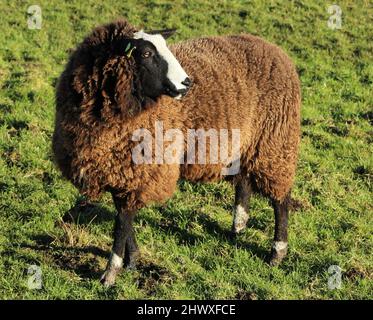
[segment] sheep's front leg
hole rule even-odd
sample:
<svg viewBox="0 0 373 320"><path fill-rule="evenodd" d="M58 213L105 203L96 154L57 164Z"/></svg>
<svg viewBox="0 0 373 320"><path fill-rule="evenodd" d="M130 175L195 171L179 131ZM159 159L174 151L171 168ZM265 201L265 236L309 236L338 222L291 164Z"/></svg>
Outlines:
<svg viewBox="0 0 373 320"><path fill-rule="evenodd" d="M249 200L252 190L251 184L248 178L243 178L239 181L238 181L235 187L235 207L233 215L232 233L237 234L241 232L241 231L245 229L249 217L248 213L249 209Z"/></svg>
<svg viewBox="0 0 373 320"><path fill-rule="evenodd" d="M275 215L275 228L274 243L272 248L270 261L270 265L274 266L280 264L286 255L288 248L288 231L287 233L288 225L288 210L290 199L290 195L289 193L283 201L273 200L272 201L273 206Z"/></svg>
<svg viewBox="0 0 373 320"><path fill-rule="evenodd" d="M123 259L124 261L124 265L128 268L134 268L136 259L138 253L138 249L133 228L133 221L135 216L135 212L126 212L123 207L123 200L114 197L114 202L118 212L115 220L114 233L114 242L112 250L106 270L101 278L101 282L108 287L114 284L116 277L123 267Z"/></svg>

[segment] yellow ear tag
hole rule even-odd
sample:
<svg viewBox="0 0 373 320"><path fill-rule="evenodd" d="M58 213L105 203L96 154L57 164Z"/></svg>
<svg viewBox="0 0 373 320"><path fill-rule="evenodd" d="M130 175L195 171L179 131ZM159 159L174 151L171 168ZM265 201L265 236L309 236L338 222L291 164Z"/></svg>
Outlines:
<svg viewBox="0 0 373 320"><path fill-rule="evenodd" d="M131 48L127 54L127 57L130 58L132 54L132 52L136 49L135 45L133 48Z"/></svg>

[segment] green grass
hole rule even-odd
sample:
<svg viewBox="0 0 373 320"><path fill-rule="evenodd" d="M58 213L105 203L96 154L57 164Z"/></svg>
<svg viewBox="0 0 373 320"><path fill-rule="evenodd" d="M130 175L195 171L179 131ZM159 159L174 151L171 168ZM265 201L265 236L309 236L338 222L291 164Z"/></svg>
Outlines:
<svg viewBox="0 0 373 320"><path fill-rule="evenodd" d="M373 205L372 201L373 151L373 93L372 5L367 1L338 1L343 12L341 31L327 28L327 3L323 1L201 1L159 0L93 1L77 1L37 0L43 11L42 30L28 30L26 8L35 2L9 0L0 2L1 21L0 35L0 299L134 299L138 298L203 299L373 299ZM177 27L180 32L170 41L178 41L203 35L230 34L245 32L258 35L281 46L294 59L301 78L303 95L301 156L293 195L300 205L290 216L290 253L281 267L271 268L264 262L271 243L274 225L272 209L264 199L257 197L252 200L249 227L236 241L229 238L233 197L233 190L227 183L196 185L183 182L175 195L166 205L146 208L138 213L136 229L141 250L141 258L138 270L121 274L115 287L106 290L99 283L98 278L105 265L110 248L114 209L107 195L99 205L84 211L75 223L62 223L61 218L74 204L79 195L69 183L63 180L51 161L51 142L54 114L54 85L67 60L69 49L75 47L92 28L121 16L126 17L134 24L150 28ZM27 268L33 264L41 266L44 286L39 291L27 288ZM342 270L342 288L333 290L328 289L328 267L337 264Z"/></svg>

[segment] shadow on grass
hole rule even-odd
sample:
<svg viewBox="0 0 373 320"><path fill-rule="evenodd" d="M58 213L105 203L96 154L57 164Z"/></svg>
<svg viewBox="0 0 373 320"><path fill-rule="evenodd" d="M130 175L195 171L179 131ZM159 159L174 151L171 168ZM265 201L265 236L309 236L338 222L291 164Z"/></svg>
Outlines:
<svg viewBox="0 0 373 320"><path fill-rule="evenodd" d="M84 225L93 224L98 224L109 221L114 221L115 217L115 212L111 211L100 204L96 203L89 202L83 199L78 199L76 203L72 208L65 212L62 218L64 222L72 223L76 223Z"/></svg>
<svg viewBox="0 0 373 320"><path fill-rule="evenodd" d="M102 258L106 260L109 256L109 250L104 250L96 246L73 247L53 245L53 238L47 235L38 235L31 238L35 244L30 244L24 243L20 245L20 248L33 250L41 253L47 257L47 261L50 260L61 269L75 273L81 278L86 279L99 279L103 271Z"/></svg>
<svg viewBox="0 0 373 320"><path fill-rule="evenodd" d="M152 228L160 230L177 238L179 243L183 245L194 246L206 241L206 234L216 238L221 242L227 243L233 247L250 251L255 256L262 260L268 261L269 249L261 246L255 243L249 243L245 241L241 235L236 236L229 230L221 226L217 221L212 219L209 215L199 212L185 212L189 217L193 217L193 222L203 227L203 234L196 234L190 224L185 227L180 227L177 218L170 208L165 206L157 208L160 219L147 216L146 221ZM33 244L24 243L19 247L30 249L43 254L54 264L63 270L74 273L84 279L99 279L105 267L106 262L110 254L109 250L104 250L96 246L73 247L69 246L57 245L54 242L54 238L45 234L41 234L33 237ZM83 200L78 200L75 206L66 212L63 217L64 222L86 225L91 223L98 224L108 221L114 221L114 212L106 208L99 204L89 203ZM158 267L151 264L147 265L139 261L137 270L140 274L139 283L140 287L151 287L145 280L148 274L155 275L154 282L158 282L157 274L161 274L160 278L167 277L164 270L158 270ZM248 227L252 227L258 229L264 229L263 221L253 218L249 222Z"/></svg>
<svg viewBox="0 0 373 320"><path fill-rule="evenodd" d="M79 247L75 247L58 246L53 244L53 238L46 235L38 235L31 238L35 244L27 244L25 243L20 245L21 252L14 248L3 252L3 255L14 256L30 264L40 264L40 259L29 257L27 252L21 250L24 249L30 249L41 254L46 257L45 263L51 263L61 269L76 274L80 279L95 280L99 280L105 268L110 252L95 246ZM160 283L171 282L174 280L174 276L166 269L158 265L151 261L147 261L140 257L136 267L135 280L140 290L146 291L148 295L155 294L157 288ZM122 272L131 272L127 269Z"/></svg>
<svg viewBox="0 0 373 320"><path fill-rule="evenodd" d="M164 267L158 265L151 261L145 260L141 257L137 263L135 276L135 280L139 289L145 291L147 296L155 295L159 286L161 285L169 284L175 281L175 277L169 270Z"/></svg>
<svg viewBox="0 0 373 320"><path fill-rule="evenodd" d="M219 239L219 241L227 243L232 246L252 252L254 255L263 260L267 260L269 257L269 249L261 247L255 243L248 243L243 240L241 235L236 235L229 230L222 228L219 223L206 214L198 212L187 213L189 216L193 216L195 222L203 226L205 234ZM195 246L202 242L206 241L206 236L197 234L192 231L188 230L190 228L182 228L178 225L174 215L164 207L159 207L158 210L161 216L161 220L155 219L151 217L146 217L146 221L152 228L161 230L167 234L171 234L177 238L179 243L183 245ZM261 228L258 226L260 225L259 221L255 220L249 226Z"/></svg>

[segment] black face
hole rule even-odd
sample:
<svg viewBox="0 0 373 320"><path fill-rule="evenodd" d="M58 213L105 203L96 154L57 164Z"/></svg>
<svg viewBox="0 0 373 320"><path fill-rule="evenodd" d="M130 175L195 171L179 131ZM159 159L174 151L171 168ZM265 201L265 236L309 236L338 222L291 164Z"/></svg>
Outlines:
<svg viewBox="0 0 373 320"><path fill-rule="evenodd" d="M136 69L134 83L135 94L142 101L147 100L144 98L150 98L154 100L164 94L172 97L179 98L185 95L188 91L192 83L180 64L167 48L162 48L166 53L167 58L160 55L154 43L142 38L134 38L114 43L113 48L116 54L126 55L128 59L134 60ZM161 35L165 40L175 32L174 28L160 31L151 31L143 34L148 36L151 35ZM161 46L166 45L159 38L155 38ZM173 69L169 71L169 62Z"/></svg>
<svg viewBox="0 0 373 320"><path fill-rule="evenodd" d="M168 66L167 62L159 55L155 46L151 42L140 39L133 41L133 45L137 47L133 51L132 55L136 62L137 72L141 86L143 95L150 98L155 99L164 93L172 96L176 96L179 94L175 89L172 83L167 79Z"/></svg>
<svg viewBox="0 0 373 320"><path fill-rule="evenodd" d="M134 85L135 93L142 102L148 98L155 99L164 94L179 99L187 93L192 83L182 67L166 46L165 40L175 32L174 28L160 31L152 31L145 33L141 31L139 32L141 36L137 38L121 40L114 43L112 49L117 54L123 55L135 62L135 74ZM163 39L155 36L153 38L155 42L148 41L150 35L162 35ZM157 49L158 45L162 48L163 56L159 54ZM168 70L171 65L172 70Z"/></svg>

